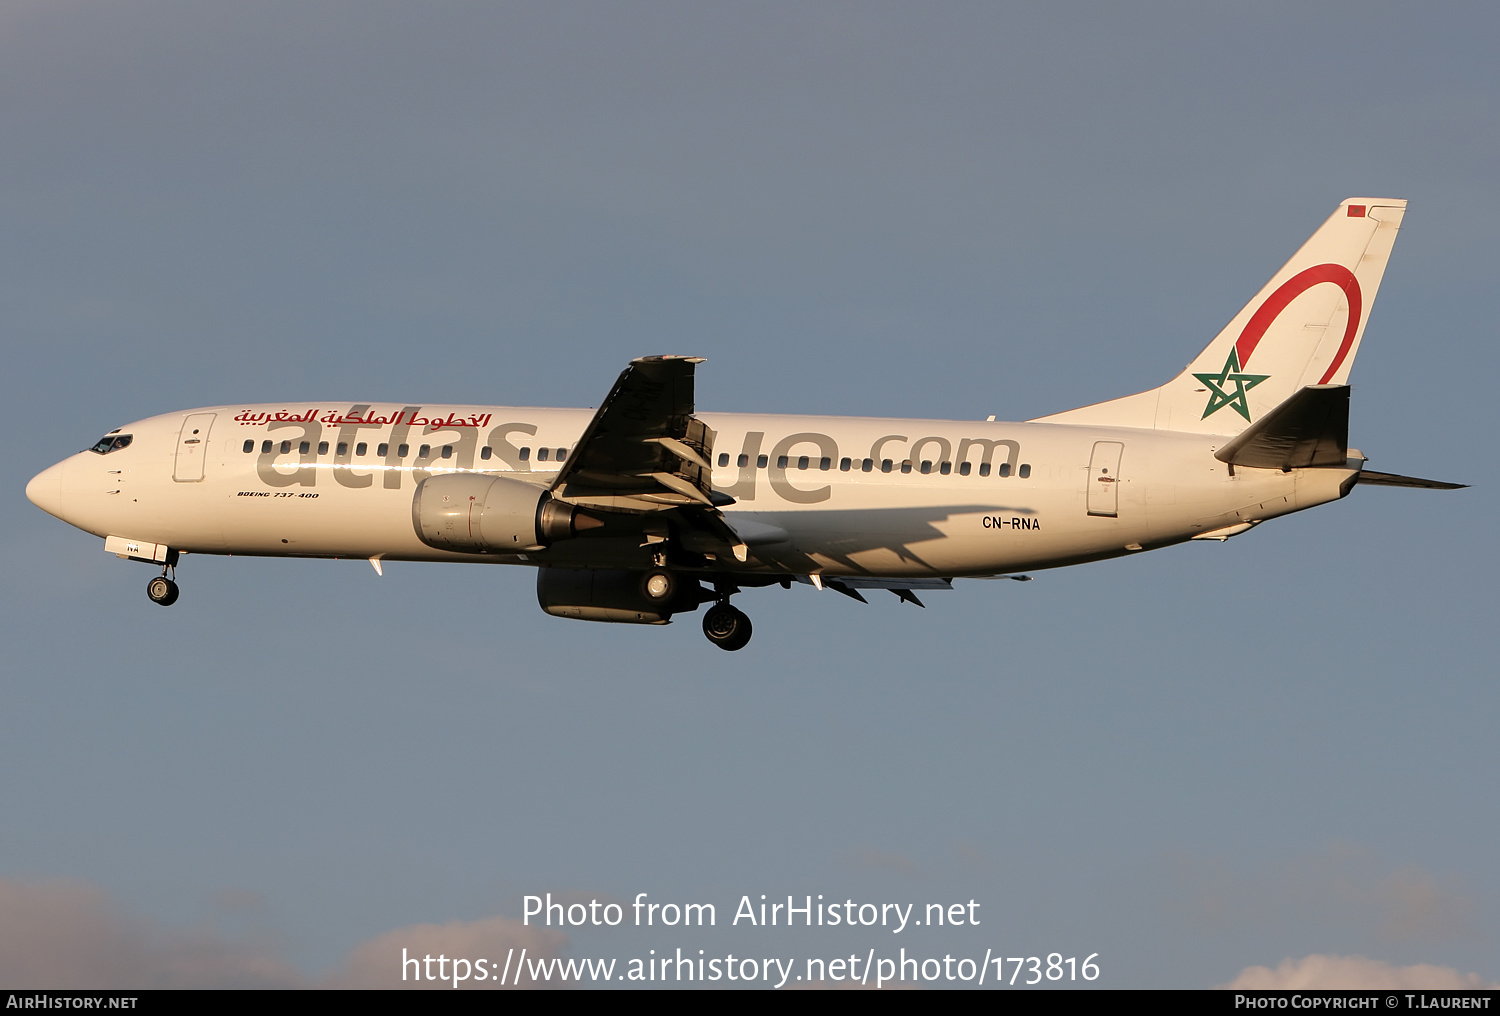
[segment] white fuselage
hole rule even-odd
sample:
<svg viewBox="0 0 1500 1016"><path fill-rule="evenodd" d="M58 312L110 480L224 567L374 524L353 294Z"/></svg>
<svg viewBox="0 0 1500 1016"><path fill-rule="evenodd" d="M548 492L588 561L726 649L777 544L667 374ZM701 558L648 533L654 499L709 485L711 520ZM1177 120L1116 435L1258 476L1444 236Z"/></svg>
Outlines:
<svg viewBox="0 0 1500 1016"><path fill-rule="evenodd" d="M1212 454L1227 438L1141 429L1050 424L701 413L714 432L713 488L737 499L723 513L751 547L747 562L720 559L721 569L803 574L924 577L1002 574L1096 560L1183 541L1331 501L1349 491L1358 469L1259 469L1227 466ZM468 470L549 485L557 475L559 450L571 451L593 415L588 409L325 404L215 407L153 417L119 429L131 443L110 453L80 452L36 476L27 496L53 514L88 532L195 553L414 560L590 565L555 548L523 555L470 555L435 549L419 540L411 519L415 485L432 474Z"/></svg>

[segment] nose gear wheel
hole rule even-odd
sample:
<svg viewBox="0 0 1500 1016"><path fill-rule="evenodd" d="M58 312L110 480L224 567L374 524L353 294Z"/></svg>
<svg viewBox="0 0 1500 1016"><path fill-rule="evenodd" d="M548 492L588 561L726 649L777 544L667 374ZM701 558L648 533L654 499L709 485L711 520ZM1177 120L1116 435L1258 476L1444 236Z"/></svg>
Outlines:
<svg viewBox="0 0 1500 1016"><path fill-rule="evenodd" d="M163 575L154 578L148 583L147 592L148 596L153 602L163 606L169 606L176 602L179 596L179 588L174 581Z"/></svg>

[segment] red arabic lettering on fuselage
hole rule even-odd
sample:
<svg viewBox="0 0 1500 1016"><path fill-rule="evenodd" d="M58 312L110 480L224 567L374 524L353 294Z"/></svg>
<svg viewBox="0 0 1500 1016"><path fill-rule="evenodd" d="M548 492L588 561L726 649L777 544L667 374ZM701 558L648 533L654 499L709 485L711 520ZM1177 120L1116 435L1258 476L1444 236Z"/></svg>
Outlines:
<svg viewBox="0 0 1500 1016"><path fill-rule="evenodd" d="M301 412L282 410L273 413L268 411L256 412L247 409L232 418L242 426L256 426L276 422L319 422L325 425L338 426L352 425L369 427L399 425L439 428L479 428L488 426L493 417L490 413L462 416L451 412L446 416L426 417L413 413L408 420L405 411L398 411L391 415L348 413L337 410L322 411L319 407Z"/></svg>

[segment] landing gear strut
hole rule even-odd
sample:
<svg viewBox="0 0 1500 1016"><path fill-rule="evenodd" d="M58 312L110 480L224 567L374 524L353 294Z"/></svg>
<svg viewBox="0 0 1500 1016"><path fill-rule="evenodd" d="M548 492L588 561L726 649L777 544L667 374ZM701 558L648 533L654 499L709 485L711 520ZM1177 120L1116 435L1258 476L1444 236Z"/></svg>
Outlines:
<svg viewBox="0 0 1500 1016"><path fill-rule="evenodd" d="M147 591L148 597L155 603L162 606L169 606L176 602L179 596L179 589L175 581L175 569L178 559L178 552L174 549L168 551L161 575L148 582Z"/></svg>
<svg viewBox="0 0 1500 1016"><path fill-rule="evenodd" d="M750 641L752 634L752 625L748 616L725 601L717 603L706 612L702 622L704 633L711 643L727 651L735 651L741 649Z"/></svg>

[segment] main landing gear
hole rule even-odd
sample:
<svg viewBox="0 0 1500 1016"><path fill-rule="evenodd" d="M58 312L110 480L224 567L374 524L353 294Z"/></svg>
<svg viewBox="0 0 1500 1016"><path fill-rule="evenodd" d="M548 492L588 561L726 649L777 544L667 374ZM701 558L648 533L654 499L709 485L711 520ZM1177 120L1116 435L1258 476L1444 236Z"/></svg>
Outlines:
<svg viewBox="0 0 1500 1016"><path fill-rule="evenodd" d="M738 590L736 586L727 582L716 582L716 591L711 594L701 589L695 581L691 583L691 589L682 589L677 574L665 567L665 555L658 555L653 567L642 575L639 587L640 593L650 605L670 611L676 601L687 599L691 609L708 599L715 601L704 616L702 623L704 633L711 643L727 651L737 651L749 643L752 633L752 625L747 615L730 605L728 597ZM676 609L684 609L684 605L678 601Z"/></svg>
<svg viewBox="0 0 1500 1016"><path fill-rule="evenodd" d="M735 651L741 649L750 641L752 634L752 625L748 616L724 600L716 603L705 613L702 624L704 633L711 643L727 651Z"/></svg>

